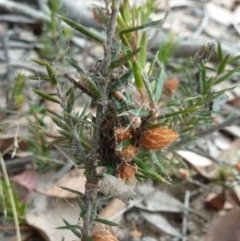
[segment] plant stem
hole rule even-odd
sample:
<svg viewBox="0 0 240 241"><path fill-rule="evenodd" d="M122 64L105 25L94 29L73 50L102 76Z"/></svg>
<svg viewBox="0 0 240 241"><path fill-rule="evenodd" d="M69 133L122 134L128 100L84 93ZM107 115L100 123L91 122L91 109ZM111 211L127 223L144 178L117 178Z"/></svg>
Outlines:
<svg viewBox="0 0 240 241"><path fill-rule="evenodd" d="M100 64L96 74L99 78L98 79L98 85L102 95L102 99L98 101L97 105L96 116L96 120L94 128L91 154L86 163L86 170L88 171L86 176L87 180L87 183L97 184L99 179L97 175L96 166L95 166L97 155L97 151L99 147L100 129L102 124L107 107L108 102L107 99L107 89L109 77L109 67L111 62L112 48L115 31L117 21L117 17L119 12L120 0L112 0L112 8L110 20L109 25L107 31L107 40L105 49L104 58ZM93 188L86 185L85 195L86 199L86 205L87 211L83 221L82 241L87 241L91 229L93 224L92 219L92 214L94 209L95 201L97 197L97 190Z"/></svg>
<svg viewBox="0 0 240 241"><path fill-rule="evenodd" d="M0 154L0 162L3 174L4 179L6 183L8 193L12 210L15 225L17 241L21 241L21 237L19 225L17 213L16 208L12 191L10 183L7 172L4 161L2 155L1 151Z"/></svg>

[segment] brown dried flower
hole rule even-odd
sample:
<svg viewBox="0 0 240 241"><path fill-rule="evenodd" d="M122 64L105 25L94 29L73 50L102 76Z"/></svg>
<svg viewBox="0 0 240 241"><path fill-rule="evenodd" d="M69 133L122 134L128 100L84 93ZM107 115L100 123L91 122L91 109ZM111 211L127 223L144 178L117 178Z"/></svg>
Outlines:
<svg viewBox="0 0 240 241"><path fill-rule="evenodd" d="M142 146L150 150L157 150L165 147L172 143L177 139L179 135L171 129L167 128L160 127L151 129L145 131L142 136L140 142Z"/></svg>
<svg viewBox="0 0 240 241"><path fill-rule="evenodd" d="M126 147L121 151L115 151L116 156L120 158L122 160L128 162L132 161L132 160L135 156L137 152L137 147L136 147L132 145L129 145Z"/></svg>
<svg viewBox="0 0 240 241"><path fill-rule="evenodd" d="M124 126L119 126L121 127L117 127L116 126L115 131L116 142L119 143L124 140L129 139L131 139L132 135L131 134L130 129Z"/></svg>
<svg viewBox="0 0 240 241"><path fill-rule="evenodd" d="M108 232L106 231L96 231L98 232L94 232L92 235L93 240L96 241L120 241L117 238Z"/></svg>
<svg viewBox="0 0 240 241"><path fill-rule="evenodd" d="M118 168L118 174L121 179L125 179L128 180L132 178L135 174L137 172L137 168L135 164L134 163L130 164L123 162Z"/></svg>

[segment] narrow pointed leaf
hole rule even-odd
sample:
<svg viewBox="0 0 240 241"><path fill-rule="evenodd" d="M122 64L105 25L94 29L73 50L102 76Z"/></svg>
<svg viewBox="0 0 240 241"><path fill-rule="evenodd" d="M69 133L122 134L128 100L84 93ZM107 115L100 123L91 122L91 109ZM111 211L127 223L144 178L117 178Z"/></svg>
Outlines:
<svg viewBox="0 0 240 241"><path fill-rule="evenodd" d="M66 123L53 116L51 118L56 125L60 127L64 130L67 131L71 131L70 127L66 124L64 124Z"/></svg>
<svg viewBox="0 0 240 241"><path fill-rule="evenodd" d="M49 76L27 76L28 79L34 80L38 80L39 82L39 80L46 81L50 81L51 80Z"/></svg>
<svg viewBox="0 0 240 241"><path fill-rule="evenodd" d="M233 77L233 76L236 77L240 75L240 70L238 67L230 71L225 74L220 75L218 79L214 82L214 85L218 84Z"/></svg>
<svg viewBox="0 0 240 241"><path fill-rule="evenodd" d="M147 75L144 70L143 72L142 70L143 81L146 89L148 93L148 95L152 104L153 107L154 105L154 97L152 89Z"/></svg>
<svg viewBox="0 0 240 241"><path fill-rule="evenodd" d="M61 104L59 103L61 103L60 100L59 100L56 98L55 98L52 96L36 89L32 88L33 93L34 92L45 100L46 100L53 102Z"/></svg>
<svg viewBox="0 0 240 241"><path fill-rule="evenodd" d="M166 177L170 180L171 180L167 172L163 166L159 161L157 155L156 157L156 152L154 151L149 151L150 155L150 157L152 160L154 164L159 170L159 171L165 175L166 175Z"/></svg>
<svg viewBox="0 0 240 241"><path fill-rule="evenodd" d="M113 197L110 195L106 195L108 196L103 196L97 197L97 201L105 201L110 199Z"/></svg>
<svg viewBox="0 0 240 241"><path fill-rule="evenodd" d="M142 79L141 70L140 66L138 65L137 61L133 61L132 66L133 71L135 80L136 87L137 87L140 93L142 93L142 92L144 88L144 84Z"/></svg>
<svg viewBox="0 0 240 241"><path fill-rule="evenodd" d="M221 62L218 68L217 73L218 75L222 73L223 72L225 68L228 63L228 59L229 61L230 54L226 55L225 57Z"/></svg>
<svg viewBox="0 0 240 241"><path fill-rule="evenodd" d="M31 59L32 61L42 66L46 66L46 62L43 60L35 59Z"/></svg>
<svg viewBox="0 0 240 241"><path fill-rule="evenodd" d="M86 76L81 76L81 82L83 85L89 92L94 99L101 99L102 95L100 90L93 79L90 78L92 77Z"/></svg>
<svg viewBox="0 0 240 241"><path fill-rule="evenodd" d="M85 71L71 58L66 57L66 59L70 65L77 69L78 72L82 74L87 75L86 71Z"/></svg>
<svg viewBox="0 0 240 241"><path fill-rule="evenodd" d="M111 93L117 90L122 86L126 84L128 81L133 75L133 72L130 68L130 70L126 72L123 76L120 77L120 79L110 86L108 90L108 93Z"/></svg>
<svg viewBox="0 0 240 241"><path fill-rule="evenodd" d="M142 30L148 28L154 27L163 23L165 21L163 20L158 20L156 21L155 21L148 23L142 25L127 29L120 31L120 34L125 34L139 30Z"/></svg>
<svg viewBox="0 0 240 241"><path fill-rule="evenodd" d="M139 54L139 63L142 68L144 68L146 64L147 56L147 33L146 30L143 34L139 45L142 49Z"/></svg>
<svg viewBox="0 0 240 241"><path fill-rule="evenodd" d="M164 66L162 65L157 75L155 88L154 93L154 99L155 103L158 103L160 100L162 93L162 91L164 83L164 77L165 75Z"/></svg>
<svg viewBox="0 0 240 241"><path fill-rule="evenodd" d="M49 109L46 109L47 113L48 112L60 120L63 121L63 116L56 113L56 112Z"/></svg>
<svg viewBox="0 0 240 241"><path fill-rule="evenodd" d="M58 80L56 76L54 71L50 65L47 61L45 61L45 65L49 76L53 85L57 86L58 84Z"/></svg>
<svg viewBox="0 0 240 241"><path fill-rule="evenodd" d="M81 25L61 15L58 15L58 17L74 29L83 34L91 39L92 39L100 43L103 43L104 41L103 37L98 35L95 33L89 30L87 29L89 28L84 27Z"/></svg>
<svg viewBox="0 0 240 241"><path fill-rule="evenodd" d="M86 206L84 202L78 194L77 201L79 206L81 210L85 210L86 208Z"/></svg>
<svg viewBox="0 0 240 241"><path fill-rule="evenodd" d="M75 227L77 225L72 225L65 220L64 218L63 221L69 229L70 230L78 237L81 238L81 233L78 231L77 231Z"/></svg>
<svg viewBox="0 0 240 241"><path fill-rule="evenodd" d="M106 26L108 26L109 20L107 17L99 7L98 6L95 10L97 15L101 20L104 24Z"/></svg>
<svg viewBox="0 0 240 241"><path fill-rule="evenodd" d="M149 75L147 76L151 76L152 73L156 62L158 58L159 52L158 50L154 58L151 63L147 74Z"/></svg>
<svg viewBox="0 0 240 241"><path fill-rule="evenodd" d="M125 23L128 23L126 24L130 23L131 19L131 8L128 0L124 0L123 4L120 7L120 12L123 19Z"/></svg>
<svg viewBox="0 0 240 241"><path fill-rule="evenodd" d="M140 169L139 171L147 177L150 178L155 181L162 182L166 184L170 185L171 183L165 179L155 172L150 170L144 170Z"/></svg>
<svg viewBox="0 0 240 241"><path fill-rule="evenodd" d="M74 104L75 100L74 88L72 88L70 93L69 96L67 103L67 112L70 113L71 113L71 112L73 109Z"/></svg>
<svg viewBox="0 0 240 241"><path fill-rule="evenodd" d="M239 55L237 56L236 56L228 60L228 63L229 65L234 63L238 61L240 59L240 55Z"/></svg>
<svg viewBox="0 0 240 241"><path fill-rule="evenodd" d="M221 62L223 59L223 53L222 49L221 44L218 40L217 43L217 53L220 60Z"/></svg>
<svg viewBox="0 0 240 241"><path fill-rule="evenodd" d="M110 226L119 226L117 223L103 219L97 218L95 218L94 221L97 222Z"/></svg>
<svg viewBox="0 0 240 241"><path fill-rule="evenodd" d="M75 194L80 197L84 198L85 197L84 194L76 190L74 190L70 188L62 186L59 187L62 189L68 191Z"/></svg>
<svg viewBox="0 0 240 241"><path fill-rule="evenodd" d="M123 57L115 61L110 64L110 68L115 68L121 66L131 60L134 56L140 52L142 48L139 48L129 53Z"/></svg>
<svg viewBox="0 0 240 241"><path fill-rule="evenodd" d="M77 225L69 225L65 226L57 227L56 229L64 230L68 230L70 226L71 229L77 229L80 227Z"/></svg>

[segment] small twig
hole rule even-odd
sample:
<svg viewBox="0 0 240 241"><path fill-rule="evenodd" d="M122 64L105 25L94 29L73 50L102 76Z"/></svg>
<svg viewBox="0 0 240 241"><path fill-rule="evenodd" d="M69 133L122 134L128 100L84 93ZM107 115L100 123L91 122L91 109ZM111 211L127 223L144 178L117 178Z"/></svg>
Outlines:
<svg viewBox="0 0 240 241"><path fill-rule="evenodd" d="M8 193L10 202L13 215L15 226L16 233L17 239L17 241L21 241L21 236L20 232L18 219L16 207L14 200L14 199L10 183L7 172L2 155L1 151L0 154L0 162L3 174L4 179L6 183Z"/></svg>
<svg viewBox="0 0 240 241"><path fill-rule="evenodd" d="M107 103L106 98L107 98L106 94L108 83L108 71L110 64L111 61L112 47L115 31L117 20L117 16L119 12L120 2L120 0L113 0L112 3L112 11L110 20L107 32L107 39L105 51L104 58L100 65L98 69L99 70L99 74L102 78L99 78L99 87L102 94L102 100L97 104L96 117L96 126L95 126L93 135L92 152L91 159L95 159L97 151L98 147L99 137L100 131L100 127L102 123L104 114L105 114L105 108Z"/></svg>
<svg viewBox="0 0 240 241"><path fill-rule="evenodd" d="M187 233L188 219L189 203L190 195L190 191L187 190L185 194L185 198L184 205L185 208L183 214L184 214L183 218L182 227L182 241L187 241L188 237L187 239Z"/></svg>
<svg viewBox="0 0 240 241"><path fill-rule="evenodd" d="M102 75L106 77L107 73L108 73L108 69L110 65L111 60L112 48L115 31L117 22L117 16L119 12L120 1L118 0L112 0L112 9L110 21L107 31L107 37L106 48L104 56L104 59L101 64L101 71Z"/></svg>
<svg viewBox="0 0 240 241"><path fill-rule="evenodd" d="M66 73L62 76L67 79L75 86L81 90L81 91L90 96L92 96L88 90L80 83L78 82L69 75L69 74Z"/></svg>

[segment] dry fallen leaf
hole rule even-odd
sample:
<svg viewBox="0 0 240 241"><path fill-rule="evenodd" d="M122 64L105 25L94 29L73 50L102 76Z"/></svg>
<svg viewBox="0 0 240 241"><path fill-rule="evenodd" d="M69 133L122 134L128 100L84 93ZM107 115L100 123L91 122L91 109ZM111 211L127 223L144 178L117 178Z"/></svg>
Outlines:
<svg viewBox="0 0 240 241"><path fill-rule="evenodd" d="M136 207L141 209L153 212L161 211L168 212L179 213L183 212L184 208L184 204L175 198L166 193L163 192L159 190L156 190L152 195L151 193L151 198L149 198L145 199L142 203L138 204L136 204Z"/></svg>
<svg viewBox="0 0 240 241"><path fill-rule="evenodd" d="M212 224L206 236L203 241L240 241L240 209L239 207L230 211L225 215L221 217Z"/></svg>
<svg viewBox="0 0 240 241"><path fill-rule="evenodd" d="M59 187L61 186L73 189L83 193L85 192L85 186L86 178L84 175L84 170L80 169L73 169L56 182L51 185L48 189L36 188L35 190L39 193L51 196L62 198L75 198L76 194L73 193L62 189ZM48 181L47 179L46 182Z"/></svg>
<svg viewBox="0 0 240 241"><path fill-rule="evenodd" d="M199 173L206 178L210 179L214 179L216 174L216 164L211 161L210 159L193 152L189 151L178 150L177 152L181 157L195 168L198 173Z"/></svg>
<svg viewBox="0 0 240 241"><path fill-rule="evenodd" d="M221 192L220 194L212 193L209 194L206 199L206 202L213 207L219 210L226 209L226 210L228 209L232 209L233 207L233 205L226 200L226 197L225 192Z"/></svg>
<svg viewBox="0 0 240 241"><path fill-rule="evenodd" d="M65 226L64 221L63 223L62 218L66 219L70 224L77 224L79 216L79 207L76 199L69 200L41 195L36 193L32 193L30 200L28 204L27 209L25 216L25 220L27 224L34 228L42 236L44 241L52 241L61 240L65 236L70 241L76 239L76 235L68 230L56 230L57 227Z"/></svg>
<svg viewBox="0 0 240 241"><path fill-rule="evenodd" d="M161 214L157 213L150 213L145 211L141 211L140 214L145 220L158 230L165 233L173 236L176 237L180 238L182 236L180 232L167 221Z"/></svg>

